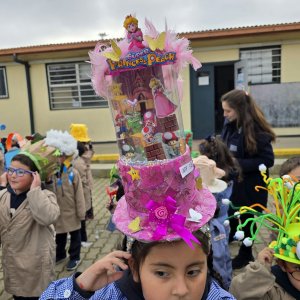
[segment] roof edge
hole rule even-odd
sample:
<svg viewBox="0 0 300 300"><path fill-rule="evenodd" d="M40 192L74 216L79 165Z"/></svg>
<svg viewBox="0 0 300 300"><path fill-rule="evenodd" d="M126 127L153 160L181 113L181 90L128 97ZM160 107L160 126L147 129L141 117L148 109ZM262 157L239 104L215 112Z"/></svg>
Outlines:
<svg viewBox="0 0 300 300"><path fill-rule="evenodd" d="M203 39L210 39L223 38L245 36L256 34L278 33L287 32L300 31L300 22L296 22L292 23L287 23L267 25L261 25L241 27L228 28L218 29L213 29L201 31L179 33L179 37L184 37L190 40ZM63 51L87 49L93 49L98 42L105 44L109 43L108 39L102 40L76 42L53 44L19 47L14 48L0 49L0 56L10 55L17 54L29 54L49 52Z"/></svg>

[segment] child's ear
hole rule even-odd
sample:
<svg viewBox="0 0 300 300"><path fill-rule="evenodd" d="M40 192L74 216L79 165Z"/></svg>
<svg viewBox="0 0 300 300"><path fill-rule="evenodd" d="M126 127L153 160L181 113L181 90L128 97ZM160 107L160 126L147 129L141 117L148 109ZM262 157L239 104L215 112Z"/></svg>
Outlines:
<svg viewBox="0 0 300 300"><path fill-rule="evenodd" d="M285 265L283 260L279 259L277 259L277 265L280 267L283 272L287 272L286 271Z"/></svg>
<svg viewBox="0 0 300 300"><path fill-rule="evenodd" d="M132 258L130 257L128 260L128 264L132 273L133 277L133 279L135 282L139 282L139 277L138 272L137 272L135 267L134 266L134 262Z"/></svg>

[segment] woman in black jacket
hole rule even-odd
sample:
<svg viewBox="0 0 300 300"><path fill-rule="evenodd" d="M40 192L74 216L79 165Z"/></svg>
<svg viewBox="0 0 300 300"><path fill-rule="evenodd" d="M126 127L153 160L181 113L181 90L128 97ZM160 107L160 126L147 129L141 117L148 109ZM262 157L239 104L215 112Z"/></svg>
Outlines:
<svg viewBox="0 0 300 300"><path fill-rule="evenodd" d="M261 189L257 192L254 186L265 186L265 184L259 170L259 165L263 164L268 168L272 167L274 163L274 155L271 142L275 141L275 134L265 118L263 113L254 100L247 92L240 90L232 90L222 96L221 100L224 113L225 121L221 136L223 140L238 162L242 171L242 180L234 182L232 194L230 199L235 206L249 206L255 203L259 203L265 207L267 204L267 199L268 195L266 190ZM253 260L252 247L247 247L242 243L238 255L233 259L232 264L233 269L238 269L248 264L249 261ZM238 219L231 219L231 238L234 234L238 223ZM245 237L250 237L250 226L244 227ZM247 215L241 216L242 221L246 219Z"/></svg>

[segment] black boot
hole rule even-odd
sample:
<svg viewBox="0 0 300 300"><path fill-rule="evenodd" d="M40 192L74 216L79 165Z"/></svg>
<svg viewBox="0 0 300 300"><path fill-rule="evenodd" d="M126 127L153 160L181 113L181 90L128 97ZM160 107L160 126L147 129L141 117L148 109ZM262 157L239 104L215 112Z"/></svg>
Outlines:
<svg viewBox="0 0 300 300"><path fill-rule="evenodd" d="M250 261L254 261L254 258L252 254L252 247L247 247L243 244L242 244L239 250L239 252L237 256L233 259L232 260L232 269L239 269L246 266Z"/></svg>

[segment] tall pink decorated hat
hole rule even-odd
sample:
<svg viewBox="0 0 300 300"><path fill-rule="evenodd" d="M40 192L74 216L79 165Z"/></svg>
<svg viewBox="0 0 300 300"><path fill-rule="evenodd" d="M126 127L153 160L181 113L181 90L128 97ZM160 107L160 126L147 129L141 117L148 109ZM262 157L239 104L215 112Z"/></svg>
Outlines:
<svg viewBox="0 0 300 300"><path fill-rule="evenodd" d="M215 199L208 189L201 185L201 179L196 176L195 168L190 155L190 150L185 143L184 129L182 123L180 91L182 90L182 82L179 77L180 71L190 63L197 70L202 64L193 56L187 39L178 37L173 31L167 30L160 32L146 19L144 35L138 25L138 21L134 16L130 15L125 18L124 25L127 32L125 38L119 42L111 41L111 47L105 47L99 43L89 54L92 67L92 80L95 91L98 95L107 99L109 103L116 132L116 137L120 152L120 159L118 163L119 172L124 186L125 196L119 200L113 219L118 229L126 235L145 242L184 239L192 248L192 241L198 242L192 233L201 228L214 216L216 205ZM124 151L125 147L131 151Z"/></svg>

